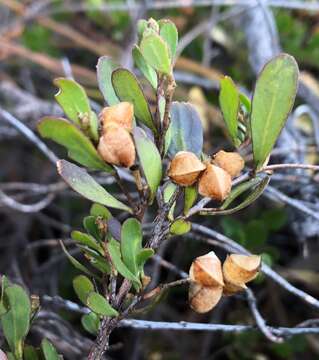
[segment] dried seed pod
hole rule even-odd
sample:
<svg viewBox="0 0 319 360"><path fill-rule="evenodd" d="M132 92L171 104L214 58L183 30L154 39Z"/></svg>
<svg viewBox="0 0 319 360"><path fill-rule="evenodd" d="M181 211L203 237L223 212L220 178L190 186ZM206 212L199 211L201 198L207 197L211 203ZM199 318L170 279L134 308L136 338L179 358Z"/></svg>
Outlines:
<svg viewBox="0 0 319 360"><path fill-rule="evenodd" d="M104 133L101 137L98 146L98 151L101 156L107 163L119 166L130 167L134 164L136 156L134 143L128 131L124 128L114 123L108 125L105 129Z"/></svg>
<svg viewBox="0 0 319 360"><path fill-rule="evenodd" d="M185 151L179 151L175 156L171 162L169 167L168 174L172 181L179 185L184 186L189 186L195 183L200 174L206 167L196 156L194 153Z"/></svg>
<svg viewBox="0 0 319 360"><path fill-rule="evenodd" d="M225 284L223 290L223 295L226 296L230 296L236 293L244 291L247 287L245 284L240 284L240 285L229 283L225 281Z"/></svg>
<svg viewBox="0 0 319 360"><path fill-rule="evenodd" d="M102 133L104 133L108 125L115 123L120 126L125 128L131 132L133 124L134 108L132 104L128 102L121 102L117 104L109 107L104 107L99 115L99 118L102 124L103 128Z"/></svg>
<svg viewBox="0 0 319 360"><path fill-rule="evenodd" d="M209 197L215 200L219 201L223 201L230 193L232 184L231 177L226 171L219 167L211 164L208 164L206 169L200 178L198 186L198 192L203 196Z"/></svg>
<svg viewBox="0 0 319 360"><path fill-rule="evenodd" d="M224 284L223 280L222 265L219 259L212 250L207 254L196 258L193 262L190 268L189 275L191 280L201 285L206 286L223 286Z"/></svg>
<svg viewBox="0 0 319 360"><path fill-rule="evenodd" d="M258 274L259 269L261 264L261 257L256 255L250 255L232 254L228 255L223 265L223 273L225 282L241 286L254 279Z"/></svg>
<svg viewBox="0 0 319 360"><path fill-rule="evenodd" d="M220 151L214 155L213 160L213 164L217 165L218 166L230 174L231 177L235 177L239 175L243 168L245 163L243 158L238 153L234 152L227 152L222 150Z"/></svg>
<svg viewBox="0 0 319 360"><path fill-rule="evenodd" d="M205 287L196 283L191 283L189 289L189 302L190 306L195 312L200 313L205 313L213 309L220 300L223 292L223 286Z"/></svg>

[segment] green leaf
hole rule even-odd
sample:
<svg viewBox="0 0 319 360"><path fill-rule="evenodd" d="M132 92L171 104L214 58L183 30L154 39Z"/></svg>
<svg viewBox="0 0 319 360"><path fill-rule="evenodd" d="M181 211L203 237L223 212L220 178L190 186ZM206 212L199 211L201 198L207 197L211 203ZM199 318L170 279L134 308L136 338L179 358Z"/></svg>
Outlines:
<svg viewBox="0 0 319 360"><path fill-rule="evenodd" d="M121 231L121 252L124 263L127 267L134 275L138 274L137 260L137 256L142 247L142 230L140 222L134 218L129 218L123 223Z"/></svg>
<svg viewBox="0 0 319 360"><path fill-rule="evenodd" d="M144 35L140 44L140 49L143 56L147 63L156 70L164 74L168 75L172 72L171 65L171 61L169 49L167 44L159 35L154 32L149 33Z"/></svg>
<svg viewBox="0 0 319 360"><path fill-rule="evenodd" d="M132 103L134 106L134 113L138 120L148 127L154 132L156 132L153 119L152 114L150 110L149 105L142 90L141 86L138 81L134 74L133 74L128 70L123 68L119 68L112 73L112 81L114 89L117 95L121 101L126 101Z"/></svg>
<svg viewBox="0 0 319 360"><path fill-rule="evenodd" d="M68 151L68 156L82 165L95 170L102 170L108 172L113 172L113 168L107 165L97 152L90 140L74 125L62 118L44 117L38 124L38 130L41 136L45 138L48 138L65 147Z"/></svg>
<svg viewBox="0 0 319 360"><path fill-rule="evenodd" d="M132 53L133 58L136 66L141 72L144 76L149 82L154 89L157 89L157 85L158 81L157 80L157 76L156 72L152 67L147 64L138 46L136 44L133 48Z"/></svg>
<svg viewBox="0 0 319 360"><path fill-rule="evenodd" d="M239 186L234 187L229 195L220 208L222 210L224 210L228 208L230 204L242 194L248 190L254 187L259 184L260 184L261 180L259 177L256 177L238 185Z"/></svg>
<svg viewBox="0 0 319 360"><path fill-rule="evenodd" d="M137 257L137 264L140 270L142 270L146 261L154 255L154 250L151 248L143 248L139 253Z"/></svg>
<svg viewBox="0 0 319 360"><path fill-rule="evenodd" d="M203 211L200 212L201 215L229 215L241 210L245 208L254 202L261 196L264 191L270 180L270 176L265 176L260 182L245 199L245 200L238 205L233 208L227 209L225 210Z"/></svg>
<svg viewBox="0 0 319 360"><path fill-rule="evenodd" d="M75 292L82 303L86 305L87 298L90 293L94 291L94 286L90 279L87 277L83 275L79 275L73 279L73 287Z"/></svg>
<svg viewBox="0 0 319 360"><path fill-rule="evenodd" d="M94 312L100 315L113 317L118 316L118 312L113 308L103 296L98 293L94 292L91 292L87 298L87 306Z"/></svg>
<svg viewBox="0 0 319 360"><path fill-rule="evenodd" d="M111 239L107 246L110 256L112 260L113 264L118 272L125 278L132 281L138 288L142 285L141 284L139 280L127 267L124 263L121 258L121 254L118 242L116 240L112 239Z"/></svg>
<svg viewBox="0 0 319 360"><path fill-rule="evenodd" d="M226 125L228 131L234 145L237 146L239 145L239 141L237 137L238 135L238 116L240 101L239 97L239 93L236 86L230 77L226 76L220 81L220 87L219 102L220 106Z"/></svg>
<svg viewBox="0 0 319 360"><path fill-rule="evenodd" d="M48 339L43 339L41 343L41 347L43 354L45 360L58 360L60 359L58 354L55 348L52 343L47 340Z"/></svg>
<svg viewBox="0 0 319 360"><path fill-rule="evenodd" d="M1 316L1 323L4 336L6 339L12 352L15 354L16 359L22 359L23 353L23 345L24 339L27 334L29 330L31 311L31 303L29 297L23 288L17 285L9 285L5 290L5 301L7 305L8 311Z"/></svg>
<svg viewBox="0 0 319 360"><path fill-rule="evenodd" d="M197 186L189 186L187 187L185 187L184 204L184 214L187 214L195 202L198 196Z"/></svg>
<svg viewBox="0 0 319 360"><path fill-rule="evenodd" d="M257 170L262 167L271 151L290 113L294 103L297 90L299 72L297 63L293 57L287 54L280 54L265 65L258 78L256 84L252 102L251 123L251 128L254 160Z"/></svg>
<svg viewBox="0 0 319 360"><path fill-rule="evenodd" d="M55 96L56 100L62 108L65 113L69 119L75 122L76 124L81 125L81 117L85 114L90 115L91 111L90 103L85 91L82 86L75 81L71 79L63 78L58 78L54 80L54 83L59 89L58 93Z"/></svg>
<svg viewBox="0 0 319 360"><path fill-rule="evenodd" d="M96 221L96 217L92 216L86 216L83 220L83 225L86 231L94 238L98 240L101 240L101 236L100 231L97 225Z"/></svg>
<svg viewBox="0 0 319 360"><path fill-rule="evenodd" d="M184 219L178 219L171 224L170 229L170 233L176 235L182 235L189 232L191 229L191 222L183 220Z"/></svg>
<svg viewBox="0 0 319 360"><path fill-rule="evenodd" d="M91 265L100 271L104 274L109 274L110 272L110 265L105 258L95 251L86 247L84 247L80 245L79 247L82 249L86 257L90 262Z"/></svg>
<svg viewBox="0 0 319 360"><path fill-rule="evenodd" d="M168 182L165 186L164 190L163 191L163 198L165 203L168 203L171 198L178 187L174 183L170 182ZM176 200L172 205L167 216L170 221L173 221L174 219L174 212L176 204Z"/></svg>
<svg viewBox="0 0 319 360"><path fill-rule="evenodd" d="M94 237L88 234L78 231L72 231L71 234L71 238L78 243L84 246L86 246L99 252L99 253L103 253L103 249L102 248L97 242Z"/></svg>
<svg viewBox="0 0 319 360"><path fill-rule="evenodd" d="M195 108L191 104L183 102L173 102L171 109L171 119L172 135L171 142L169 148L168 153L170 157L174 157L175 154L180 151L189 151L195 153L198 157L202 154L203 140L203 130L201 121L199 116Z"/></svg>
<svg viewBox="0 0 319 360"><path fill-rule="evenodd" d="M278 231L282 229L287 223L288 222L288 218L287 213L284 207L282 208L276 208L267 210L262 213L261 218L265 224L268 230L273 231Z"/></svg>
<svg viewBox="0 0 319 360"><path fill-rule="evenodd" d="M81 322L84 329L88 332L93 335L97 335L100 325L100 320L98 315L93 312L88 313L90 314L84 314L81 318Z"/></svg>
<svg viewBox="0 0 319 360"><path fill-rule="evenodd" d="M150 190L150 202L152 202L156 194L157 189L161 181L162 177L162 162L161 157L156 146L151 139L147 137L146 133L140 127L135 127L133 131L133 135L137 152L141 166Z"/></svg>
<svg viewBox="0 0 319 360"><path fill-rule="evenodd" d="M99 58L97 65L97 75L98 85L101 92L106 102L109 106L114 105L120 102L113 88L112 81L112 75L113 71L119 67L118 65L114 63L110 57L106 56L103 56Z"/></svg>
<svg viewBox="0 0 319 360"><path fill-rule="evenodd" d="M112 215L110 211L105 207L97 203L96 203L94 204L93 204L90 210L90 215L97 217L101 217L105 220L108 220L112 218Z"/></svg>
<svg viewBox="0 0 319 360"><path fill-rule="evenodd" d="M250 113L251 111L251 102L249 98L244 94L243 93L239 93L239 97L240 101L244 107L247 113Z"/></svg>
<svg viewBox="0 0 319 360"><path fill-rule="evenodd" d="M72 265L78 270L90 276L94 277L95 275L91 272L76 259L68 252L64 245L62 241L60 241L61 246L64 252Z"/></svg>
<svg viewBox="0 0 319 360"><path fill-rule="evenodd" d="M37 349L30 345L26 345L24 346L23 355L23 359L26 360L38 360L40 359L39 354Z"/></svg>
<svg viewBox="0 0 319 360"><path fill-rule="evenodd" d="M131 214L132 210L128 206L119 201L110 194L89 175L86 170L75 165L65 160L58 160L57 165L58 171L60 175L69 185L72 189L91 201L99 203L103 205L122 210L127 211Z"/></svg>
<svg viewBox="0 0 319 360"><path fill-rule="evenodd" d="M148 23L147 20L143 19L139 19L141 20L138 20L137 27L137 32L140 39L142 37L144 32L147 28L148 27Z"/></svg>
<svg viewBox="0 0 319 360"><path fill-rule="evenodd" d="M178 41L178 32L176 27L174 23L168 19L164 19L159 21L160 33L161 38L168 44L170 52L170 58L173 59L175 58Z"/></svg>

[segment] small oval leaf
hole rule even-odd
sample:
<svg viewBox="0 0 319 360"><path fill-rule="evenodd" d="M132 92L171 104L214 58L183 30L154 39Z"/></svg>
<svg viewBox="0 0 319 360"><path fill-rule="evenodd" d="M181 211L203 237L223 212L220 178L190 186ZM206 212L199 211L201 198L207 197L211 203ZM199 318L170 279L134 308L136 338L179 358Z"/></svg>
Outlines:
<svg viewBox="0 0 319 360"><path fill-rule="evenodd" d="M41 343L41 349L45 360L60 360L60 358L55 348L52 343L47 340L48 339L43 339Z"/></svg>
<svg viewBox="0 0 319 360"><path fill-rule="evenodd" d="M226 75L220 82L220 87L219 102L220 106L226 125L228 131L232 141L235 146L237 146L241 143L238 139L238 115L240 102L239 93L236 86L231 78Z"/></svg>
<svg viewBox="0 0 319 360"><path fill-rule="evenodd" d="M168 45L159 35L154 32L149 33L144 35L140 44L141 53L148 64L156 70L164 74L169 75L171 72L171 60Z"/></svg>
<svg viewBox="0 0 319 360"><path fill-rule="evenodd" d="M157 80L157 76L156 72L152 67L147 64L138 46L136 44L133 48L132 53L132 57L133 55L134 62L137 67L148 81L154 89L157 89L157 85L158 81Z"/></svg>
<svg viewBox="0 0 319 360"><path fill-rule="evenodd" d="M161 38L167 43L170 51L170 58L173 59L175 58L178 41L178 32L176 27L174 23L171 21L167 19L163 19L159 21L160 33Z"/></svg>
<svg viewBox="0 0 319 360"><path fill-rule="evenodd" d="M115 63L113 61L109 56L103 56L99 58L97 65L97 77L99 89L103 96L106 102L109 106L114 105L120 102L113 88L112 81L112 75L113 71L120 67Z"/></svg>
<svg viewBox="0 0 319 360"><path fill-rule="evenodd" d="M93 292L88 295L87 300L87 306L94 312L100 315L113 317L118 316L118 312L113 308L103 296L98 293L94 292Z"/></svg>
<svg viewBox="0 0 319 360"><path fill-rule="evenodd" d="M93 335L97 335L100 325L100 320L98 315L93 312L88 313L90 314L84 314L81 318L81 322L84 329L88 332Z"/></svg>
<svg viewBox="0 0 319 360"><path fill-rule="evenodd" d="M280 54L267 63L261 72L257 80L252 101L251 121L251 127L253 150L255 164L257 169L261 168L269 155L290 113L294 103L297 90L299 73L298 66L294 58L287 54Z"/></svg>
<svg viewBox="0 0 319 360"><path fill-rule="evenodd" d="M119 244L116 240L112 239L111 239L107 245L108 250L113 263L113 264L118 272L125 278L132 281L138 289L141 285L141 284L139 280L127 267L124 263L121 258L121 254L119 246Z"/></svg>
<svg viewBox="0 0 319 360"><path fill-rule="evenodd" d="M62 118L44 117L38 124L38 131L43 138L48 138L65 147L68 151L68 156L80 164L94 170L102 170L108 172L112 172L113 170L99 155L90 140L74 125Z"/></svg>
<svg viewBox="0 0 319 360"><path fill-rule="evenodd" d="M174 235L182 235L189 232L191 229L191 222L183 220L184 219L178 219L171 224L170 229L170 233Z"/></svg>
<svg viewBox="0 0 319 360"><path fill-rule="evenodd" d="M73 279L73 287L75 292L82 303L86 305L87 298L90 293L94 291L94 286L90 279L87 277L83 275L79 275Z"/></svg>
<svg viewBox="0 0 319 360"><path fill-rule="evenodd" d="M156 194L157 189L161 181L162 175L162 162L161 157L156 146L141 128L137 127L133 131L133 135L137 152L141 166L150 190L150 202L152 202Z"/></svg>
<svg viewBox="0 0 319 360"><path fill-rule="evenodd" d="M122 210L127 211L131 213L132 211L128 206L119 201L110 194L89 175L86 170L75 165L65 160L58 160L57 165L58 171L61 176L69 185L72 189L91 201L99 203L103 205Z"/></svg>
<svg viewBox="0 0 319 360"><path fill-rule="evenodd" d="M58 78L54 80L54 83L59 89L58 93L55 96L56 100L62 108L65 113L69 119L75 122L76 124L81 125L81 117L85 114L90 115L91 111L89 100L83 87L75 81L71 79L63 78Z"/></svg>
<svg viewBox="0 0 319 360"><path fill-rule="evenodd" d="M171 158L178 152L181 151L189 151L195 153L198 157L202 154L203 140L203 130L201 121L199 116L195 108L191 104L182 102L182 103L177 102L173 102L171 109L171 140L168 152Z"/></svg>
<svg viewBox="0 0 319 360"><path fill-rule="evenodd" d="M127 267L133 274L138 275L137 256L142 247L142 230L140 222L134 218L129 218L123 223L121 231L121 252L124 263Z"/></svg>
<svg viewBox="0 0 319 360"><path fill-rule="evenodd" d="M156 132L156 129L154 125L152 114L149 107L148 103L142 90L141 86L138 81L134 74L133 74L128 70L123 68L119 68L112 73L112 81L114 89L117 95L121 101L126 101L132 103L134 106L134 113L138 120L148 127L154 132Z"/></svg>

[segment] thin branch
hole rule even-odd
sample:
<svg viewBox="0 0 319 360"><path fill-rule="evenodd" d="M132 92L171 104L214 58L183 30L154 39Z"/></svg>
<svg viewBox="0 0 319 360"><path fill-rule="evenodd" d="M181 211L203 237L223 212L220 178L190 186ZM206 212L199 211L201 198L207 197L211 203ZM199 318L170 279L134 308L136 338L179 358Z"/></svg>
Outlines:
<svg viewBox="0 0 319 360"><path fill-rule="evenodd" d="M58 159L54 153L48 148L44 142L40 139L26 126L20 121L7 111L1 108L0 109L0 114L3 119L14 127L33 143L34 143L41 152L55 165Z"/></svg>
<svg viewBox="0 0 319 360"><path fill-rule="evenodd" d="M137 329L158 330L192 331L208 331L212 332L221 331L225 333L237 333L249 331L256 330L256 327L248 325L236 325L214 324L201 323L179 322L162 322L150 321L131 319L125 319L127 320L122 320L119 324L120 327L128 327ZM319 327L303 327L305 328L297 327L293 328L281 327L276 328L274 327L269 327L272 333L276 334L278 336L289 336L305 334L319 334Z"/></svg>
<svg viewBox="0 0 319 360"><path fill-rule="evenodd" d="M310 170L319 171L319 165L303 164L297 164L293 163L291 164L275 164L266 166L262 168L259 172L269 171L285 169L301 169Z"/></svg>
<svg viewBox="0 0 319 360"><path fill-rule="evenodd" d="M265 321L258 309L257 306L257 301L254 294L251 289L247 288L246 291L247 298L250 309L254 317L257 326L260 330L265 336L268 339L273 342L279 343L283 343L283 339L273 334L269 327L267 326Z"/></svg>

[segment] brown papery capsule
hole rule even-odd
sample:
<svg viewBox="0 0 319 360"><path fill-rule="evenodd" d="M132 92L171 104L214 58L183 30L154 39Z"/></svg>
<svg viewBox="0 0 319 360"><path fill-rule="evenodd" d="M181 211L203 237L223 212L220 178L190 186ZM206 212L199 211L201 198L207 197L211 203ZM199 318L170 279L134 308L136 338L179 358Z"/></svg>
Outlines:
<svg viewBox="0 0 319 360"><path fill-rule="evenodd" d="M213 309L220 300L223 292L223 286L205 287L195 282L190 284L189 291L189 302L190 306L195 312L200 313L205 313Z"/></svg>
<svg viewBox="0 0 319 360"><path fill-rule="evenodd" d="M258 274L261 263L261 257L257 255L250 255L232 254L228 255L223 265L223 273L225 282L230 283L236 285L242 285L254 279Z"/></svg>
<svg viewBox="0 0 319 360"><path fill-rule="evenodd" d="M225 281L225 284L223 288L223 295L226 296L230 296L236 294L236 293L244 291L248 287L244 284L240 284L240 285L229 283Z"/></svg>
<svg viewBox="0 0 319 360"><path fill-rule="evenodd" d="M207 254L196 258L193 262L190 268L189 275L190 279L195 282L201 285L206 286L223 286L224 284L223 280L222 265L220 261L213 251L212 251Z"/></svg>
<svg viewBox="0 0 319 360"><path fill-rule="evenodd" d="M128 131L124 128L114 123L107 126L104 133L100 139L98 146L98 151L101 156L107 163L119 166L127 167L131 167L135 162L136 155L135 150L135 146L133 141Z"/></svg>
<svg viewBox="0 0 319 360"><path fill-rule="evenodd" d="M184 186L189 186L194 184L202 171L207 167L198 159L194 153L185 151L179 151L172 160L169 167L168 174L172 181L179 185Z"/></svg>
<svg viewBox="0 0 319 360"><path fill-rule="evenodd" d="M213 159L213 163L229 173L232 178L238 176L243 169L245 163L243 158L238 153L234 152L227 152L222 150L220 151L214 155Z"/></svg>
<svg viewBox="0 0 319 360"><path fill-rule="evenodd" d="M208 164L206 169L200 178L198 186L198 191L202 196L209 197L213 199L218 201L222 201L226 199L230 192L232 184L231 177L226 171L216 165Z"/></svg>
<svg viewBox="0 0 319 360"><path fill-rule="evenodd" d="M132 104L128 102L121 102L117 104L109 107L104 107L99 115L99 118L102 124L103 128L102 134L104 133L108 125L115 123L120 126L131 132L133 124L134 108Z"/></svg>

